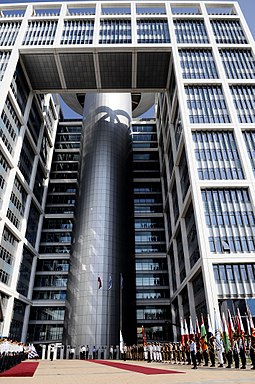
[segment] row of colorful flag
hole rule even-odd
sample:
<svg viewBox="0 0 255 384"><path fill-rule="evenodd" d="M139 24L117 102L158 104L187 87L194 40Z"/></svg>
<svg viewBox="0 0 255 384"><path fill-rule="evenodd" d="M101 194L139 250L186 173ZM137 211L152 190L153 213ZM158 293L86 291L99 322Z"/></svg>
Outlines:
<svg viewBox="0 0 255 384"><path fill-rule="evenodd" d="M244 345L245 330L242 317L238 307L236 316L232 317L228 308L228 316L226 317L224 311L219 319L215 311L214 316L214 327L211 321L209 313L207 317L208 330L206 330L204 319L202 314L201 317L201 321L200 325L197 317L196 319L194 328L193 324L191 317L189 319L189 330L186 319L181 319L181 340L182 346L191 339L195 337L197 341L203 338L207 341L207 333L209 337L212 335L216 337L216 341L222 339L227 353L232 345L233 347L234 337L240 337ZM255 339L255 329L253 320L249 307L248 309L248 313L245 317L246 320L247 336L251 337Z"/></svg>

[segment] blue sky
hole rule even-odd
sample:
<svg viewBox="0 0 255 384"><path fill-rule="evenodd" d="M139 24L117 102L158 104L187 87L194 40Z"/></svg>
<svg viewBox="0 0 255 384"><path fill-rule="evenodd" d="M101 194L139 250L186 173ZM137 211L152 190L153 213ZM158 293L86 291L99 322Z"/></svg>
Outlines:
<svg viewBox="0 0 255 384"><path fill-rule="evenodd" d="M249 27L252 33L254 38L255 38L255 0L239 0L238 2L240 6L245 17ZM34 2L32 3L45 2L56 2L59 0L33 0L35 1L27 0L0 0L0 4L21 3L29 3ZM79 116L75 114L67 107L68 108L64 108L64 113L66 117L75 117ZM77 0L70 0L67 2L77 2ZM226 0L217 0L217 2L223 2ZM187 0L193 2L195 1L193 0Z"/></svg>

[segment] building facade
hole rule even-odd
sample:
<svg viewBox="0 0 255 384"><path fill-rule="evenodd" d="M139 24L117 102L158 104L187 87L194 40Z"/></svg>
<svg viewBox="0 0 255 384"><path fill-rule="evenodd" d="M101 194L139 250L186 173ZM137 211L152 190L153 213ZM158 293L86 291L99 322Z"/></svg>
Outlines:
<svg viewBox="0 0 255 384"><path fill-rule="evenodd" d="M77 346L85 344L107 347L118 344L120 329L127 343L142 341L143 326L148 341L177 339L180 332L180 319L210 314L211 319L228 309L234 316L238 307L244 317L249 309L255 317L254 293L255 289L255 50L253 38L237 2L170 1L153 3L141 1L128 2L81 2L13 4L0 5L0 117L0 291L4 320L1 324L1 334L12 338L42 343L60 342ZM61 94L71 107L81 114L81 119L69 121L63 118L56 94ZM151 106L152 99L155 107L155 119L137 121L138 116Z"/></svg>

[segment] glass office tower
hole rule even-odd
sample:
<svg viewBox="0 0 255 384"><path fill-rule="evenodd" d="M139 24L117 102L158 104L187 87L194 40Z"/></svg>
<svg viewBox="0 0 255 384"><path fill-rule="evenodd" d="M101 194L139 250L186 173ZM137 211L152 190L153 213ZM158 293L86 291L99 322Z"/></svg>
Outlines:
<svg viewBox="0 0 255 384"><path fill-rule="evenodd" d="M211 318L230 309L233 316L238 308L244 316L248 307L255 316L254 290L255 286L255 155L255 87L254 40L237 2L167 1L144 2L139 1L81 1L0 5L0 265L0 291L4 320L0 325L2 335L39 344L57 342L79 347L80 343L107 347L111 344L118 344L120 329L127 343L140 341L143 325L148 340L176 340L180 332L180 318L195 318L201 314L210 314ZM61 94L81 116L80 120L68 121L63 118L56 94ZM147 96L155 95L155 119L138 121L137 117L150 106ZM97 109L97 117L90 117Z"/></svg>

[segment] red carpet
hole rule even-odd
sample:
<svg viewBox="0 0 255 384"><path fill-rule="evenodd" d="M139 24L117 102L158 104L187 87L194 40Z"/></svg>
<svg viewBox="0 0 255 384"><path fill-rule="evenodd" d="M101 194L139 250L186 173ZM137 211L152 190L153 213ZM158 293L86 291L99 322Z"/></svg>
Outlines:
<svg viewBox="0 0 255 384"><path fill-rule="evenodd" d="M164 374L169 374L186 373L172 370L169 370L157 368L148 367L131 364L130 364L115 362L107 360L90 360L90 362L92 362L117 368L121 369L135 372L140 373L147 375Z"/></svg>
<svg viewBox="0 0 255 384"><path fill-rule="evenodd" d="M0 372L0 377L32 377L34 374L39 364L39 362L23 362L19 364L1 373Z"/></svg>

